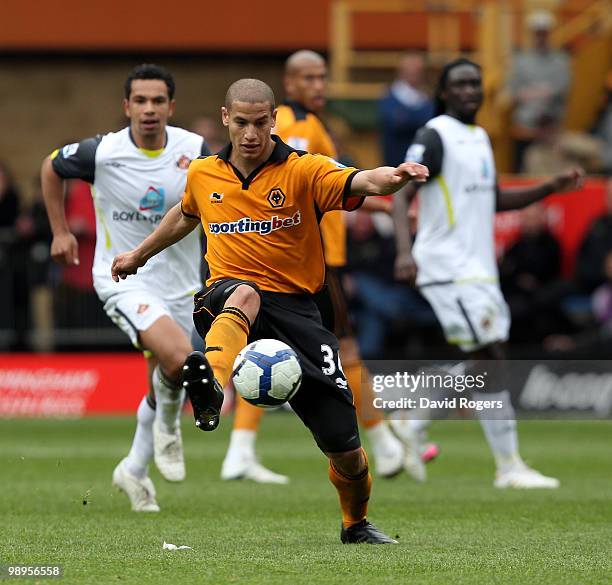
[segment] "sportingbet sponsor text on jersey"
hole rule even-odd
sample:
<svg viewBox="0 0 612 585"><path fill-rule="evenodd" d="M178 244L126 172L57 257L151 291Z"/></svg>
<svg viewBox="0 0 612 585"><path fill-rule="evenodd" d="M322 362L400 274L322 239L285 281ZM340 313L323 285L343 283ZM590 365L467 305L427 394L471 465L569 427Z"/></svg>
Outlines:
<svg viewBox="0 0 612 585"><path fill-rule="evenodd" d="M292 217L285 217L273 216L268 220L255 220L249 217L244 217L239 220L230 222L210 223L208 225L210 235L245 233L258 233L264 236L269 234L276 230L298 226L301 222L301 215L299 209Z"/></svg>

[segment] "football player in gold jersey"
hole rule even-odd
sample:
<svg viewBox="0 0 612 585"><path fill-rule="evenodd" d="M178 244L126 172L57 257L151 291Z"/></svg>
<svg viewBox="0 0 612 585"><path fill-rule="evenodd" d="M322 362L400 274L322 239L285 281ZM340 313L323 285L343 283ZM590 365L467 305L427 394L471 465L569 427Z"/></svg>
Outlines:
<svg viewBox="0 0 612 585"><path fill-rule="evenodd" d="M314 296L324 288L325 262L318 221L326 211L357 209L366 196L393 193L411 180L426 181L427 167L413 163L362 171L348 168L327 157L294 150L271 133L276 117L274 93L263 81L244 78L229 86L222 115L230 136L230 144L217 155L197 159L190 167L183 202L168 212L156 230L137 247L114 258L111 274L116 283L137 272L150 258L203 224L207 239L207 260L210 273L205 289L196 295L194 321L199 333L205 337L206 353L194 352L186 359L183 380L195 412L196 426L209 432L218 426L224 386L230 381L235 357L248 342L273 337L291 345L298 355L303 371L302 385L289 402L329 461L329 477L338 494L342 516L341 539L343 543L393 544L397 543L366 520L372 480L365 452L361 446L351 391L339 361L339 345L336 337L324 324Z"/></svg>
<svg viewBox="0 0 612 585"><path fill-rule="evenodd" d="M353 394L359 420L369 439L377 473L382 476L391 477L402 470L404 450L400 442L389 429L381 411L372 407L373 394L368 379L369 374L361 362L358 347L349 322L346 300L339 271L346 263L346 231L344 211L338 210L325 213L320 224L324 247L327 285L331 302L326 305L331 327L339 338L342 363ZM325 60L316 52L301 49L286 60L284 82L286 101L277 108L275 132L288 145L298 150L319 154L335 159L338 155L335 145L321 117L327 101L327 68ZM255 481L275 483L288 483L288 477L272 472L261 465L255 455L255 440L264 411L237 397L235 418L229 446L221 471L221 479L251 479ZM375 204L383 209L389 202L370 199L363 204L376 210Z"/></svg>

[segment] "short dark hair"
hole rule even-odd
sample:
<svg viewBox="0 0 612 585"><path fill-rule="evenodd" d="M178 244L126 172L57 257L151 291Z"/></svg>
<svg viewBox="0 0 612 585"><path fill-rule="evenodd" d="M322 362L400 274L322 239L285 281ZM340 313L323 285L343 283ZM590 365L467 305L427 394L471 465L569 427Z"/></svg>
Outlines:
<svg viewBox="0 0 612 585"><path fill-rule="evenodd" d="M469 65L474 67L481 73L481 66L471 60L464 58L458 58L446 64L442 70L435 90L434 99L434 116L438 116L444 114L446 110L446 101L442 98L442 94L446 87L447 81L450 73L454 68L465 65Z"/></svg>
<svg viewBox="0 0 612 585"><path fill-rule="evenodd" d="M244 78L235 82L228 88L225 99L225 108L229 111L234 101L240 101L250 103L269 103L272 111L275 109L275 98L273 90L264 82L258 79Z"/></svg>
<svg viewBox="0 0 612 585"><path fill-rule="evenodd" d="M129 99L131 92L133 80L159 80L164 81L167 87L169 99L172 100L175 92L175 83L171 74L163 67L153 64L141 64L133 69L128 76L124 85L125 98Z"/></svg>

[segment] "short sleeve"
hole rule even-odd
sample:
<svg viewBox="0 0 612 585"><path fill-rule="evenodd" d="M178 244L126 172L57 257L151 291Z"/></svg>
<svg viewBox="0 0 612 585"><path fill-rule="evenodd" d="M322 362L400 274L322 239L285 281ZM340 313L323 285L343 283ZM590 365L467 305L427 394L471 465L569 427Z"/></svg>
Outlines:
<svg viewBox="0 0 612 585"><path fill-rule="evenodd" d="M343 165L332 158L321 155L304 155L305 170L312 195L319 209L323 212L335 210L353 210L360 206L364 198L359 196L351 196L350 191L353 178L360 170Z"/></svg>
<svg viewBox="0 0 612 585"><path fill-rule="evenodd" d="M187 217L200 220L200 212L195 198L192 192L192 188L194 169L193 162L190 166L187 177L185 190L181 202L181 212Z"/></svg>
<svg viewBox="0 0 612 585"><path fill-rule="evenodd" d="M417 163L427 166L429 170L429 181L440 174L442 169L443 145L440 137L438 133L435 129L427 127L422 127L417 133L413 142L408 149L406 153L405 161Z"/></svg>
<svg viewBox="0 0 612 585"><path fill-rule="evenodd" d="M52 165L55 172L63 179L81 179L89 183L93 183L95 178L95 157L98 146L102 139L102 135L85 139L81 142L69 144L55 151L51 155Z"/></svg>

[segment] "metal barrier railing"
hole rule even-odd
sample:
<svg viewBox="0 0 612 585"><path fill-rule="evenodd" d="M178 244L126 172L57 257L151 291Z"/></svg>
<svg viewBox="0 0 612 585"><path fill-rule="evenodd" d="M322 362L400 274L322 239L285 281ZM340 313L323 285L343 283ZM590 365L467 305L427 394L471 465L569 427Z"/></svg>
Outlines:
<svg viewBox="0 0 612 585"><path fill-rule="evenodd" d="M55 349L123 348L129 346L129 340L110 320L105 314L94 290L78 288L63 282L61 267L52 263L49 257L49 242L21 240L13 229L0 229L0 272L2 279L0 294L0 350L26 350L49 351ZM85 271L92 267L83 267Z"/></svg>

